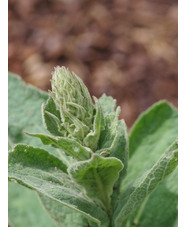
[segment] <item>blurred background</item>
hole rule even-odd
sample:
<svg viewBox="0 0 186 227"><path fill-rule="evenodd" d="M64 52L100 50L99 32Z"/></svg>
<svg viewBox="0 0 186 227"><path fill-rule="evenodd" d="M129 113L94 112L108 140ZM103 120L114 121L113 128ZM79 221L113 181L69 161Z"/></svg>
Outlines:
<svg viewBox="0 0 186 227"><path fill-rule="evenodd" d="M91 95L99 97L104 93L112 96L117 100L117 104L121 106L122 111L120 117L125 119L128 126L130 127L139 114L155 102L162 99L166 99L177 107L177 84L178 80L177 73L177 0L158 0L154 1L144 0L31 0L9 0L9 71L19 74L27 82L44 90L50 89L50 85L51 73L56 65L65 66L82 78L89 89Z"/></svg>

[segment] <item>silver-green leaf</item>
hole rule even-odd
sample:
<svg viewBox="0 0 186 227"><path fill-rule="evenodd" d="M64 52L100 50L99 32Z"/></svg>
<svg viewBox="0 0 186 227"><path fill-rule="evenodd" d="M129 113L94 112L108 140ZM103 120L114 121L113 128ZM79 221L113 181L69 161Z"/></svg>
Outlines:
<svg viewBox="0 0 186 227"><path fill-rule="evenodd" d="M177 109L165 101L160 102L156 103L143 113L142 113L133 126L129 135L130 141L130 152L129 167L127 177L123 180L122 184L121 191L125 190L131 182L141 175L150 168L154 163L162 154L167 147L177 138L178 134L178 116ZM169 226L173 225L174 221L177 216L177 170L176 170L166 179L160 184L157 188L146 200L146 204L138 208L133 213L129 219L131 223L135 223L136 227L148 227L149 225L155 227L164 227L167 222Z"/></svg>
<svg viewBox="0 0 186 227"><path fill-rule="evenodd" d="M113 216L113 222L115 226L119 227L123 227L126 220L131 213L139 204L143 202L146 197L157 187L160 182L164 179L176 168L178 161L178 144L176 140L168 149L167 149L161 157L154 165L154 166L145 173L139 178L132 183L122 194L118 203L117 207Z"/></svg>
<svg viewBox="0 0 186 227"><path fill-rule="evenodd" d="M51 155L46 151L42 149L36 148L26 145L21 144L16 146L13 151L9 153L9 180L16 182L36 191L56 201L60 204L64 205L77 211L98 224L98 225L107 226L108 222L107 214L90 199L82 194L82 190L71 180L65 172L64 165L60 160L55 157Z"/></svg>
<svg viewBox="0 0 186 227"><path fill-rule="evenodd" d="M39 197L41 202L47 211L48 213L55 222L58 227L80 227L84 226L95 227L99 227L97 226L99 225L94 222L92 222L83 215L80 213L66 206L64 206L53 200L48 197L45 196L41 193L39 193Z"/></svg>
<svg viewBox="0 0 186 227"><path fill-rule="evenodd" d="M71 165L68 169L68 171L74 180L85 189L87 195L101 205L106 209L107 213L111 213L110 197L113 191L114 182L115 183L119 176L119 172L122 170L123 166L122 162L118 159L112 157L105 158L95 154L92 156L90 160L75 163Z"/></svg>
<svg viewBox="0 0 186 227"><path fill-rule="evenodd" d="M59 148L63 150L66 154L71 156L78 160L85 160L90 158L92 153L91 149L90 149L87 147L85 147L78 143L76 140L68 138L62 137L57 137L41 134L36 134L26 133L29 135L35 137L40 138L43 144L46 145L51 145L57 148Z"/></svg>
<svg viewBox="0 0 186 227"><path fill-rule="evenodd" d="M56 109L56 107L55 103L51 97L50 96L46 103L42 105L42 111L43 121L44 125L49 132L55 136L62 136L62 133L60 131L61 118L59 110Z"/></svg>
<svg viewBox="0 0 186 227"><path fill-rule="evenodd" d="M96 113L95 114L93 123L93 127L92 129L84 139L83 141L85 145L85 146L90 147L93 151L97 151L96 150L98 146L98 142L100 137L101 130L105 129L104 128L104 118L102 108L100 104L96 98L94 96L95 104L95 109Z"/></svg>
<svg viewBox="0 0 186 227"><path fill-rule="evenodd" d="M126 175L127 174L128 162L129 147L128 136L127 128L125 123L124 120L118 120L118 117L120 112L120 108L118 106L115 112L116 101L111 97L104 94L99 100L100 104L102 107L104 113L105 123L105 128L101 133L99 142L99 146L100 150L96 151L96 153L102 153L106 156L113 157L115 157L121 160L124 165L124 167L120 173L118 181L115 183L114 192L112 196L112 201L113 207L117 200L118 194L120 190L120 184L122 180Z"/></svg>

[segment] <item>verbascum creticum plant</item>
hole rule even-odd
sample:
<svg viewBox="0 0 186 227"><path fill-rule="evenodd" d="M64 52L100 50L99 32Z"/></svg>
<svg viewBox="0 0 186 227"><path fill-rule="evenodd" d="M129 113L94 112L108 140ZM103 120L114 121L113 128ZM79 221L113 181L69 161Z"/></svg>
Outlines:
<svg viewBox="0 0 186 227"><path fill-rule="evenodd" d="M177 111L166 102L161 102L155 105L140 117L132 129L129 137L124 120L119 120L120 107L115 108L116 103L114 99L105 95L98 99L90 96L88 90L80 78L63 67L56 67L52 75L51 85L52 90L49 94L40 92L40 96L47 101L42 106L42 114L43 124L50 134L32 132L42 127L32 127L32 119L28 123L30 128L20 124L21 130L10 125L10 138L17 143L9 154L9 180L18 183L36 191L45 208L57 226L85 226L122 227L134 225L138 226L151 194L154 190L177 166L177 131L176 127ZM44 145L50 145L47 152L39 142L36 147L31 146L29 141L35 141L38 137ZM131 164L131 173L128 168L129 149ZM157 150L152 165L152 154ZM29 145L22 144L24 143L28 141ZM33 88L28 88L34 93ZM147 157L149 152L149 164ZM24 130L26 135L22 136ZM33 139L29 140L29 136ZM174 219L176 214L175 210Z"/></svg>

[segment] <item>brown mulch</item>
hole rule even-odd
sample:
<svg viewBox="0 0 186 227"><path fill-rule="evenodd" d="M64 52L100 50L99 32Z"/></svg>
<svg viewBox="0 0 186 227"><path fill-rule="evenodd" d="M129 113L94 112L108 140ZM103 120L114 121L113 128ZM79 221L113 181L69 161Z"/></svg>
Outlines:
<svg viewBox="0 0 186 227"><path fill-rule="evenodd" d="M138 115L148 107L155 102L162 99L167 99L177 107L177 1L171 0L158 0L154 1L144 0L52 0L9 0L9 70L22 76L25 81L46 90L50 88L50 84L51 72L56 65L62 65L66 66L73 71L83 79L88 87L92 95L99 97L103 93L110 95L117 99L118 103L122 108L121 117L125 119L129 128Z"/></svg>

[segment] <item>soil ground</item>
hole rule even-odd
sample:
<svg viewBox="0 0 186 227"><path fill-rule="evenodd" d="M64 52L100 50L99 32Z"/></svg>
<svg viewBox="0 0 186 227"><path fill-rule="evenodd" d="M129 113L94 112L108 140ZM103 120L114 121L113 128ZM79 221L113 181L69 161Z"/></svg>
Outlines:
<svg viewBox="0 0 186 227"><path fill-rule="evenodd" d="M128 126L130 127L139 114L156 101L166 99L177 107L177 1L173 0L158 0L154 1L144 0L50 0L9 0L9 70L22 76L24 80L42 89L47 90L50 88L50 84L51 72L56 65L64 65L81 77L88 87L92 95L99 97L105 92L107 95L111 95L116 99L122 110L120 117L125 119Z"/></svg>

